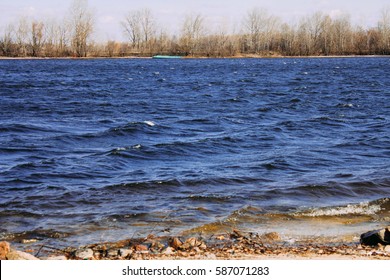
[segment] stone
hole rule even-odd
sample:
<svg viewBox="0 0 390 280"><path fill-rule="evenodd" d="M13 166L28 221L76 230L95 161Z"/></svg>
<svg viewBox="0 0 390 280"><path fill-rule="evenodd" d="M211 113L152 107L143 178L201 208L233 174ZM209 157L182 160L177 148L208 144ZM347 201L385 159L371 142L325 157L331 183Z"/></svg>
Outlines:
<svg viewBox="0 0 390 280"><path fill-rule="evenodd" d="M150 247L151 251L153 248L153 251L158 252L165 248L165 246L161 243L157 241L156 241L152 243Z"/></svg>
<svg viewBox="0 0 390 280"><path fill-rule="evenodd" d="M371 246L375 246L379 244L386 245L390 245L390 227L387 227L387 228L379 230L370 231L362 234L360 238L360 240L361 244Z"/></svg>
<svg viewBox="0 0 390 280"><path fill-rule="evenodd" d="M133 254L134 251L131 249L120 249L119 252L120 256L125 258L126 257L127 257Z"/></svg>
<svg viewBox="0 0 390 280"><path fill-rule="evenodd" d="M172 238L169 243L169 246L175 249L177 249L183 245L183 243L180 239L175 237L176 238Z"/></svg>
<svg viewBox="0 0 390 280"><path fill-rule="evenodd" d="M166 249L162 251L163 254L168 255L174 254L175 249L172 247L167 247Z"/></svg>
<svg viewBox="0 0 390 280"><path fill-rule="evenodd" d="M188 238L185 242L185 244L187 244L191 247L196 247L201 245L202 243L194 237L190 238Z"/></svg>
<svg viewBox="0 0 390 280"><path fill-rule="evenodd" d="M387 253L390 253L390 245L388 245L384 247L384 251Z"/></svg>
<svg viewBox="0 0 390 280"><path fill-rule="evenodd" d="M92 249L88 248L82 248L84 249L80 249L75 252L75 256L78 258L83 259L93 259L94 257L94 253Z"/></svg>
<svg viewBox="0 0 390 280"><path fill-rule="evenodd" d="M107 257L116 258L114 257L120 256L120 253L118 249L109 249L107 252Z"/></svg>
<svg viewBox="0 0 390 280"><path fill-rule="evenodd" d="M39 260L39 259L32 255L24 252L15 250L12 250L7 254L6 259L9 260Z"/></svg>
<svg viewBox="0 0 390 280"><path fill-rule="evenodd" d="M10 252L10 244L7 242L3 241L1 242L0 243L0 260L4 260L6 259L6 255Z"/></svg>
<svg viewBox="0 0 390 280"><path fill-rule="evenodd" d="M144 245L140 244L136 245L135 246L135 250L138 252L143 252L148 251L148 247Z"/></svg>

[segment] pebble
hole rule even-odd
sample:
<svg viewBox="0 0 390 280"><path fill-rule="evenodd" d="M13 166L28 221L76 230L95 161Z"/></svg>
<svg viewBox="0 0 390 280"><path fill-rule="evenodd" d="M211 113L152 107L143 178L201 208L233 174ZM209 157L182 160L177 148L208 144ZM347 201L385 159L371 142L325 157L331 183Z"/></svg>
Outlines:
<svg viewBox="0 0 390 280"><path fill-rule="evenodd" d="M167 247L162 253L166 255L169 255L174 254L174 250L176 250L172 247Z"/></svg>
<svg viewBox="0 0 390 280"><path fill-rule="evenodd" d="M127 257L133 254L134 251L130 249L120 249L119 252L121 257Z"/></svg>
<svg viewBox="0 0 390 280"><path fill-rule="evenodd" d="M384 252L390 253L390 245L388 245L384 247Z"/></svg>
<svg viewBox="0 0 390 280"><path fill-rule="evenodd" d="M185 243L186 244L187 244L191 247L196 247L201 245L201 242L194 237L187 239Z"/></svg>
<svg viewBox="0 0 390 280"><path fill-rule="evenodd" d="M148 251L148 247L144 245L140 244L139 244L135 246L135 250L138 252L143 252Z"/></svg>
<svg viewBox="0 0 390 280"><path fill-rule="evenodd" d="M111 249L107 251L107 256L110 257L115 257L120 256L119 250L117 249Z"/></svg>
<svg viewBox="0 0 390 280"><path fill-rule="evenodd" d="M88 248L83 248L85 249L80 249L75 252L75 256L78 258L83 259L93 259L94 255L94 253L92 249Z"/></svg>
<svg viewBox="0 0 390 280"><path fill-rule="evenodd" d="M175 237L175 238L172 239L169 243L170 247L175 248L173 249L177 249L183 245L183 243L184 242L180 241L180 239Z"/></svg>

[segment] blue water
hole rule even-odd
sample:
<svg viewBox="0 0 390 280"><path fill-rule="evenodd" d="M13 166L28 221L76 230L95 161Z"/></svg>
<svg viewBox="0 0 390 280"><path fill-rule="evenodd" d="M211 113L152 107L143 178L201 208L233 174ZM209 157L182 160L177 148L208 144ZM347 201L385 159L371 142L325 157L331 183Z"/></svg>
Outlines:
<svg viewBox="0 0 390 280"><path fill-rule="evenodd" d="M260 59L154 60L143 59L53 60L0 60L0 238L10 240L28 236L53 241L88 243L97 240L113 239L162 231L177 233L212 224L261 229L265 214L268 222L275 215L292 215L329 210L328 215L366 216L365 221L376 225L389 222L390 206L390 58L333 58L291 59Z"/></svg>

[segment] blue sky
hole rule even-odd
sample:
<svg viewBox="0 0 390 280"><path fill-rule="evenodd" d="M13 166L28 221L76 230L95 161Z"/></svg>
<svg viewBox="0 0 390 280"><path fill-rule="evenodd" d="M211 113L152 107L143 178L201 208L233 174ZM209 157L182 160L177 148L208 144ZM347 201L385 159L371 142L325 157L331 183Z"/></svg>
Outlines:
<svg viewBox="0 0 390 280"><path fill-rule="evenodd" d="M364 26L375 26L383 8L390 7L389 0L280 0L89 0L89 5L94 11L96 18L96 38L101 41L110 39L123 40L120 23L127 11L143 8L149 8L159 23L169 31L176 31L180 29L180 25L186 14L199 13L205 17L211 28L223 24L232 28L239 25L247 11L255 7L265 8L271 13L278 16L289 24L304 16L320 10L334 16L345 13L349 13L354 24L360 24ZM16 22L22 16L29 16L37 19L48 18L62 18L73 0L0 0L0 10L2 15L0 19L0 30L8 23Z"/></svg>

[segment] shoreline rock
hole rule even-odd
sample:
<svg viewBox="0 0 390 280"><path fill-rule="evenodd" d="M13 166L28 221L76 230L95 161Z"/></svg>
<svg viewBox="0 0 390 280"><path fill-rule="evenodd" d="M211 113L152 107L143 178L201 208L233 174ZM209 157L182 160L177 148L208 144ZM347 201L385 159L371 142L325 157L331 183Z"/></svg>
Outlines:
<svg viewBox="0 0 390 280"><path fill-rule="evenodd" d="M379 244L384 245L390 245L390 226L386 228L367 232L362 234L360 238L360 243L364 245L371 246L375 246Z"/></svg>
<svg viewBox="0 0 390 280"><path fill-rule="evenodd" d="M53 249L53 251L40 250L46 246L36 249L36 255L41 253L40 258L46 260L158 260L164 259L168 260L193 259L272 259L341 259L390 259L390 246L381 244L369 245L354 243L346 244L322 243L309 241L293 243L287 242L276 232L272 232L261 235L233 230L232 232L208 237L173 236L149 236L145 238L129 239L112 242L93 244L76 248L69 247L61 250L47 246L46 249ZM30 254L14 250L8 242L0 242L0 255L5 259L38 260L38 258ZM387 228L362 234L363 237L371 237L373 241L368 244L373 244L378 241L386 241L390 232ZM28 252L35 252L31 248Z"/></svg>
<svg viewBox="0 0 390 280"><path fill-rule="evenodd" d="M0 260L5 260L7 255L10 251L10 244L7 242L4 241L0 242Z"/></svg>

